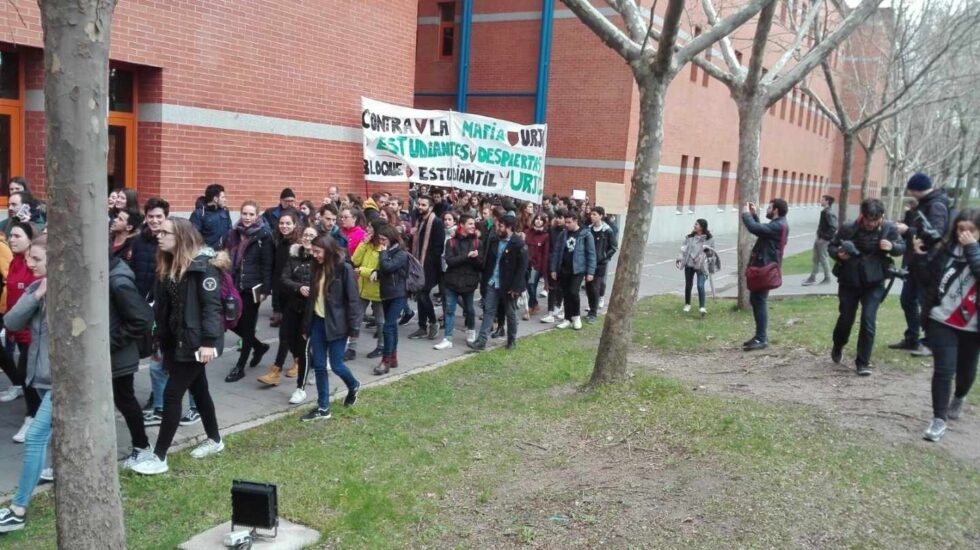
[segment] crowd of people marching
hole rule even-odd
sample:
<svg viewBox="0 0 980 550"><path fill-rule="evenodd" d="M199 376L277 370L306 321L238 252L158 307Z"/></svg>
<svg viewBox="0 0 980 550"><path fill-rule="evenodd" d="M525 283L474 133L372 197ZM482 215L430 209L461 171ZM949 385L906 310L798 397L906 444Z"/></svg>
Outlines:
<svg viewBox="0 0 980 550"><path fill-rule="evenodd" d="M303 422L331 418L327 366L346 384L345 407L356 404L361 383L346 364L359 356L379 360L372 372L381 376L399 367L399 331L412 330L407 339L428 340L437 351L463 344L477 353L499 338L507 350L516 349L519 318L580 330L603 310L608 266L618 249L618 226L602 207L556 195L537 204L440 188L412 187L406 199L379 192L364 198L331 187L318 206L283 188L278 204L263 210L254 199L241 202L234 223L222 185L209 184L188 219L171 215L168 201L155 196L139 204L135 190L113 190L108 199L111 367L113 398L129 429L133 449L124 466L146 476L168 472L167 453L179 426L202 423L208 438L190 453L200 459L224 450L205 365L223 353L226 330L238 336L238 358L223 381L238 383L250 368L269 363L256 380L264 386L296 383L288 403L304 404L311 370L315 379L316 403L302 418ZM891 257L903 256L902 265L911 270L901 295L910 330L896 347L934 356L933 396L935 416L925 435L935 442L945 433L947 420L957 418L976 374L978 350L976 282L980 276L980 210L952 214L926 176L916 174L907 187L916 201L901 224L884 221L884 206L875 198L862 202L858 220L839 228L831 212L833 197L825 196L814 249L814 271L804 285L815 284L819 270L830 281L829 255L839 284L840 316L833 334L832 359L840 363L859 306L862 310L855 366L859 375L869 375L877 308L887 291L886 281L904 273L892 267ZM0 532L23 528L31 493L41 478L54 479L45 462L51 431L51 387L46 310L46 242L44 206L32 196L23 177L9 181L8 217L0 234L1 311L6 335L0 365L12 384L0 401L24 400L24 420L13 441L26 444L18 491L8 508L0 509ZM768 347L768 292L779 285L779 267L789 230L786 201L774 198L766 207L764 223L755 204L745 204L741 221L757 238L747 272L756 331L742 348L750 352ZM699 219L686 237L676 264L685 274L684 312L690 311L695 284L700 316L706 315L705 279L721 267L707 220ZM256 336L261 303L271 298L271 324L280 330L276 353ZM141 359L148 359L152 393L143 407L136 398L133 381ZM151 448L145 428L159 426L158 438ZM458 341L456 315L461 309L463 339Z"/></svg>

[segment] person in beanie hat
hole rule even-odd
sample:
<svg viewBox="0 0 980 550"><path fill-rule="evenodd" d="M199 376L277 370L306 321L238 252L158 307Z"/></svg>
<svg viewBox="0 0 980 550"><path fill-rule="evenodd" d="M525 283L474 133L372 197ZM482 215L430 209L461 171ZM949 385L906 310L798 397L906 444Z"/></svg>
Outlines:
<svg viewBox="0 0 980 550"><path fill-rule="evenodd" d="M266 210L262 215L270 228L274 228L278 227L279 218L284 210L295 209L298 207L295 194L292 189L287 187L282 190L279 197L279 204ZM306 222L305 217L301 216L303 224Z"/></svg>
<svg viewBox="0 0 980 550"><path fill-rule="evenodd" d="M918 205L907 214L906 223L896 223L896 227L907 243L903 265L908 265L912 258L913 250L912 241L917 237L926 241L926 246L930 248L936 243L927 237L930 227L933 234L946 235L949 226L950 214L950 200L945 190L935 188L929 176L920 172L913 175L908 181L906 187L907 193L918 201ZM900 300L907 326L902 341L889 345L891 349L909 350L913 356L927 357L932 355L927 342L920 338L921 326L920 311L924 297L918 284L913 278L908 278L903 284Z"/></svg>

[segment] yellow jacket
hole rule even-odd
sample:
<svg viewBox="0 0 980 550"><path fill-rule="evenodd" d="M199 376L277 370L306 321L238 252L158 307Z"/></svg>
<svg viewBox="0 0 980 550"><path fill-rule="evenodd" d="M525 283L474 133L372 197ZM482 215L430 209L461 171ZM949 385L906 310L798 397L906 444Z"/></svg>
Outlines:
<svg viewBox="0 0 980 550"><path fill-rule="evenodd" d="M358 245L352 258L352 264L360 269L358 280L358 286L361 298L368 301L377 302L381 301L380 282L376 277L373 282L370 276L378 270L380 261L380 251L377 246L371 245L369 241L365 240Z"/></svg>

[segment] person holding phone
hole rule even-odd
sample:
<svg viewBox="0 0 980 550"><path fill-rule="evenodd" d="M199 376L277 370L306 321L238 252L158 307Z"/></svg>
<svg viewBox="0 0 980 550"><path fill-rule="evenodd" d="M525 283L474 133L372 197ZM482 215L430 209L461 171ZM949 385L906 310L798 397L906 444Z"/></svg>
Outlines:
<svg viewBox="0 0 980 550"><path fill-rule="evenodd" d="M965 399L975 381L980 353L980 331L978 327L977 286L980 276L980 209L968 209L959 213L953 221L950 233L931 249L927 249L923 239L916 237L912 238L913 256L910 262L911 273L915 278L923 295L922 317L933 354L934 371L931 383L933 418L923 435L925 439L934 442L939 441L947 431L947 422L962 417Z"/></svg>
<svg viewBox="0 0 980 550"><path fill-rule="evenodd" d="M153 454L132 466L133 471L147 476L168 472L167 454L180 421L183 396L188 390L194 399L208 438L190 453L193 458L202 458L223 451L225 446L220 435L213 401L208 388L206 364L217 357L224 346L224 317L220 289L221 274L216 253L204 244L203 239L190 222L182 218L172 218L164 221L157 235L159 243L157 262L158 279L154 293L156 300L154 305L157 337L163 362L170 375L164 393L163 419Z"/></svg>

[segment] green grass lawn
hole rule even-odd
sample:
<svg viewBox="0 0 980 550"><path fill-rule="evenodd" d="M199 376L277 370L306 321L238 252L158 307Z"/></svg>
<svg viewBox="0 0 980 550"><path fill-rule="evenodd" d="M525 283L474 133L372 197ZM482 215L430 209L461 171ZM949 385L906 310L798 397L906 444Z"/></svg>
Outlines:
<svg viewBox="0 0 980 550"><path fill-rule="evenodd" d="M895 548L972 546L980 539L975 516L980 507L980 474L977 469L921 444L896 445L843 431L815 410L698 393L685 384L637 370L627 383L592 393L571 391L589 377L600 328L594 325L581 332L553 332L520 341L519 353L493 351L383 387L366 389L354 410L335 406L335 419L303 425L296 414L228 438L225 453L199 462L182 453L170 457L171 473L150 478L121 474L130 548L172 548L194 534L226 520L230 516L229 488L233 479L268 481L279 485L280 515L324 532L321 544L347 548L442 546L459 529L458 518L467 509L449 497L465 490L477 496L465 505L475 509L495 503L497 486L521 478L524 456L514 441L540 442L552 433L572 434L586 446L599 446L630 433L636 446L657 450L666 472L681 465L721 474L730 481L701 496L706 520L698 531L684 530L681 524L651 529L639 544L652 547L788 547L819 539L820 545ZM635 344L666 350L718 349L748 338L752 317L712 302L707 320L681 314L677 297L658 297L638 304ZM836 302L831 299L809 298L772 304L772 345L824 348ZM27 530L0 537L0 547L54 548L53 502L49 492L34 500ZM891 299L882 318L881 342L899 334L893 318L898 302ZM547 542L547 536L515 521L523 542ZM588 530L603 518L571 516L569 528ZM568 461L554 460L553 468L567 468Z"/></svg>
<svg viewBox="0 0 980 550"><path fill-rule="evenodd" d="M786 275L805 274L810 274L812 267L812 250L806 250L793 255L784 257L782 267L782 273Z"/></svg>

